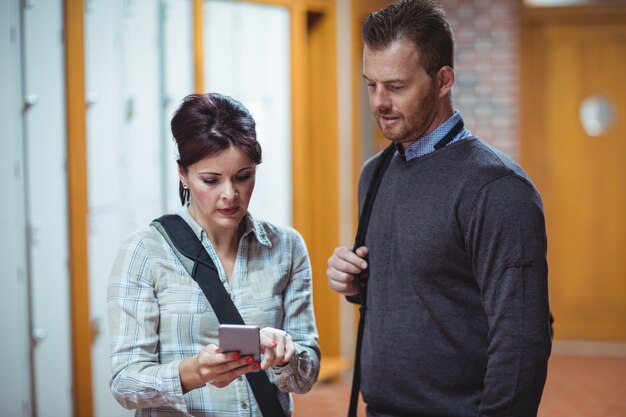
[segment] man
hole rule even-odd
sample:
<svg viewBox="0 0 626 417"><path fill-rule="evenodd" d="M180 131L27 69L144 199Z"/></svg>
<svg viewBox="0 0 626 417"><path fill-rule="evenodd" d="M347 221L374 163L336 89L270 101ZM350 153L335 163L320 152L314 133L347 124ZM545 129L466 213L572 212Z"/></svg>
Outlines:
<svg viewBox="0 0 626 417"><path fill-rule="evenodd" d="M361 359L361 389L369 417L416 416L422 417L535 416L545 382L547 363L551 348L547 286L546 240L542 200L527 175L516 163L463 128L461 115L452 108L451 90L454 83L452 34L443 9L431 0L401 0L369 16L363 24L363 76L368 85L370 106L385 137L394 142L396 149L374 201L365 244L354 252L344 247L337 248L329 260L327 274L330 287L352 301L358 300L355 276L368 269L366 318ZM364 164L359 184L360 208L380 153Z"/></svg>

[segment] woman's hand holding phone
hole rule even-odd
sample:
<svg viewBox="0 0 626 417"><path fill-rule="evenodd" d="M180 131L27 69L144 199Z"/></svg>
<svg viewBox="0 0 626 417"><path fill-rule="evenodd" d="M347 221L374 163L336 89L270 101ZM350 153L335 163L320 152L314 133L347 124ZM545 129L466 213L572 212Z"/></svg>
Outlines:
<svg viewBox="0 0 626 417"><path fill-rule="evenodd" d="M185 393L208 384L212 385L218 388L225 387L238 377L250 372L257 370L260 366L259 362L255 362L253 356L243 356L238 352L230 352L222 353L218 347L212 343L202 348L196 355L182 361L179 366L179 373L184 394Z"/></svg>
<svg viewBox="0 0 626 417"><path fill-rule="evenodd" d="M274 366L283 366L289 362L295 353L295 348L291 336L283 330L267 327L260 330L260 343L261 351L263 354L263 359L261 363L261 369L266 370Z"/></svg>

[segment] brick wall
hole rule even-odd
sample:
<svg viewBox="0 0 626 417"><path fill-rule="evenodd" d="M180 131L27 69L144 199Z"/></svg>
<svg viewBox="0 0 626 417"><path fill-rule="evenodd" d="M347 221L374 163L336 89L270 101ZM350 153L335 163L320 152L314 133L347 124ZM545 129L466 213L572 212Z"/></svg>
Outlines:
<svg viewBox="0 0 626 417"><path fill-rule="evenodd" d="M521 0L439 0L447 12L455 40L455 66L456 82L453 91L454 107L461 111L466 123L466 127L479 137L517 159L519 155L518 119L519 35L519 17Z"/></svg>

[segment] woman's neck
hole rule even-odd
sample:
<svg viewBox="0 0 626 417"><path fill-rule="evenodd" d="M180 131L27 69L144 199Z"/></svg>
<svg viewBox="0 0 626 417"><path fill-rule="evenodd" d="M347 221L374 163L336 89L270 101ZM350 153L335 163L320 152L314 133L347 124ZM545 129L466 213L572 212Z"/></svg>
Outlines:
<svg viewBox="0 0 626 417"><path fill-rule="evenodd" d="M240 223L236 229L223 229L215 230L215 228L211 228L208 223L204 222L203 219L196 215L195 211L191 205L189 208L189 212L192 218L200 225L207 235L229 277L231 275L239 244L239 240L243 234L245 227L245 217Z"/></svg>

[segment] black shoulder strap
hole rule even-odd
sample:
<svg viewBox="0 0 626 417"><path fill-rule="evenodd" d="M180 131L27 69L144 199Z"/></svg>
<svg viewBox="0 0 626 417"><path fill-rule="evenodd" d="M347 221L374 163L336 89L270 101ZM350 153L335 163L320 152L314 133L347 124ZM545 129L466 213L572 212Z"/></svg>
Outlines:
<svg viewBox="0 0 626 417"><path fill-rule="evenodd" d="M361 214L359 218L359 223L355 240L354 251L365 243L365 236L374 201L384 173L388 167L391 160L396 149L393 141L381 154L376 166L368 188Z"/></svg>
<svg viewBox="0 0 626 417"><path fill-rule="evenodd" d="M227 324L245 324L243 319L221 281L216 267L211 258L191 228L184 219L177 215L165 215L153 221L152 225L156 227L173 249L194 280L198 283L212 307L220 323ZM284 417L285 414L277 395L277 389L270 381L265 371L245 374L263 416L268 417ZM189 260L193 261L193 266L189 272Z"/></svg>
<svg viewBox="0 0 626 417"><path fill-rule="evenodd" d="M220 323L229 324L244 324L243 320L220 279L217 269L212 260L191 228L184 219L177 215L165 215L154 221L160 224L163 228L158 228L161 233L166 232L169 237L168 241L181 255L194 261L194 265L191 275L201 288L213 308Z"/></svg>
<svg viewBox="0 0 626 417"><path fill-rule="evenodd" d="M378 161L369 185L360 217L353 251L365 244L365 237L374 201L384 173L388 167L395 151L395 144L392 142L382 153ZM348 417L356 417L358 398L360 387L360 361L366 308L366 289L365 287L368 271L363 271L355 280L359 295L360 309L359 320L354 362L353 378Z"/></svg>

